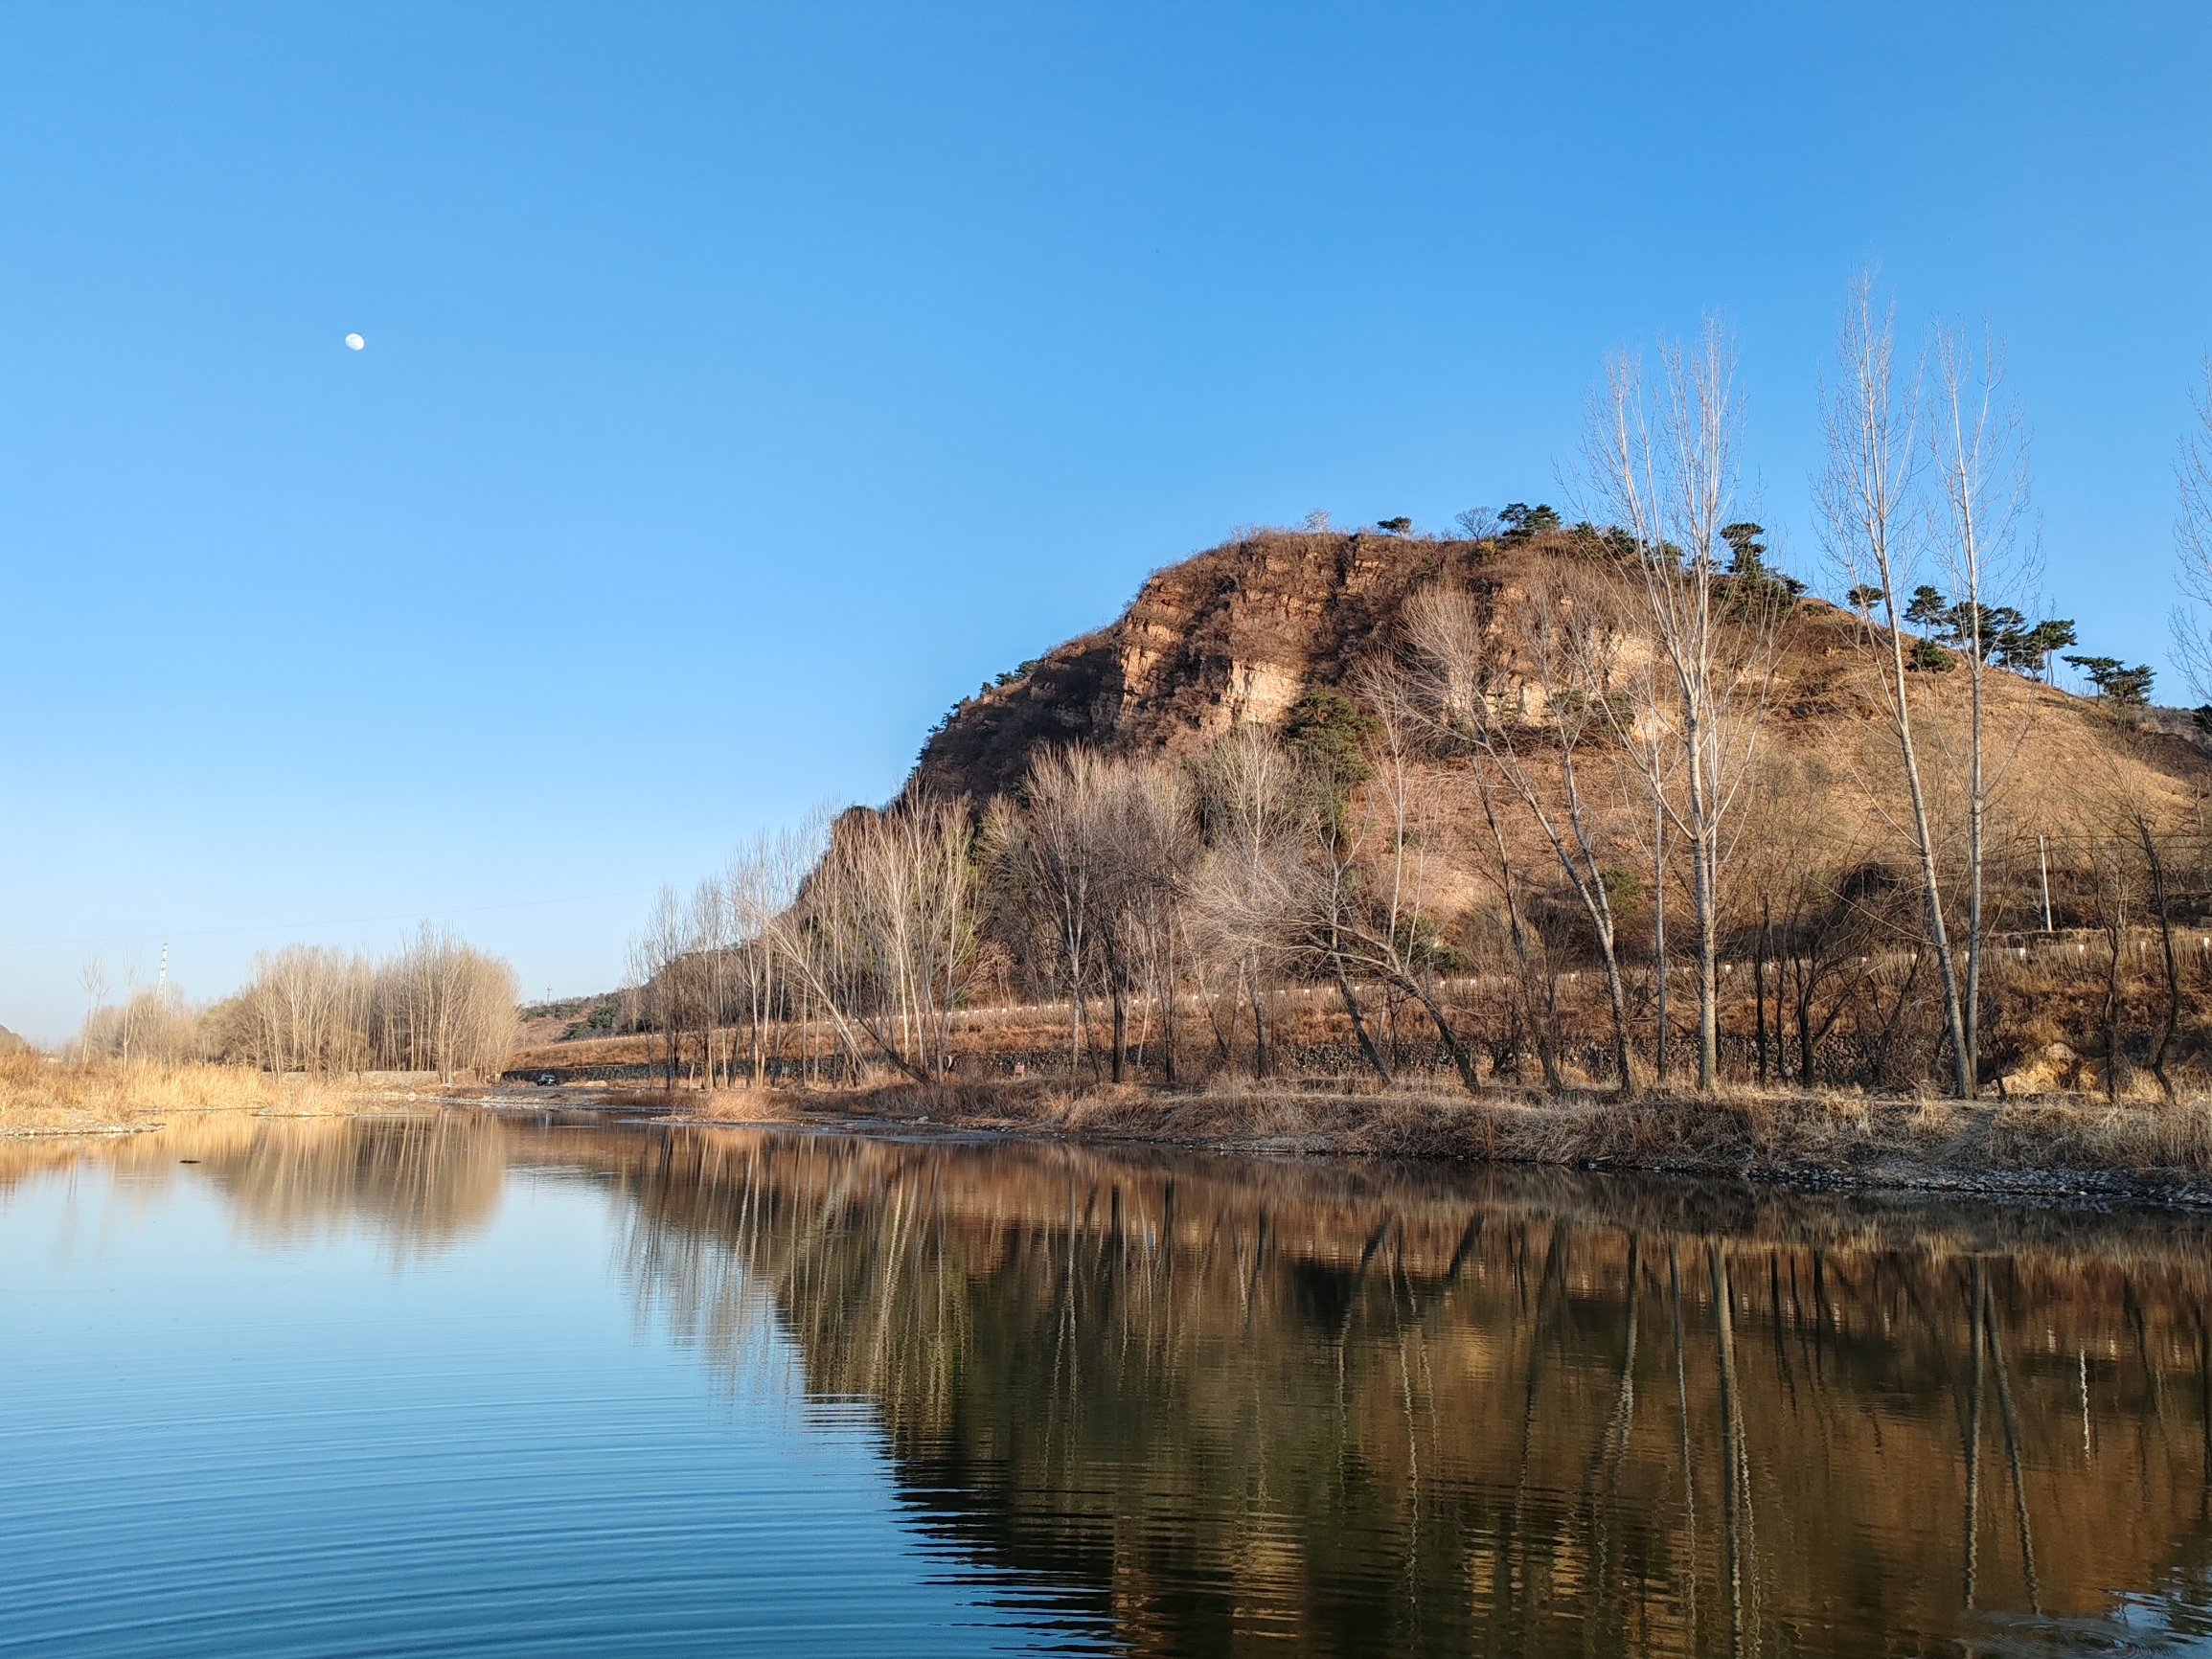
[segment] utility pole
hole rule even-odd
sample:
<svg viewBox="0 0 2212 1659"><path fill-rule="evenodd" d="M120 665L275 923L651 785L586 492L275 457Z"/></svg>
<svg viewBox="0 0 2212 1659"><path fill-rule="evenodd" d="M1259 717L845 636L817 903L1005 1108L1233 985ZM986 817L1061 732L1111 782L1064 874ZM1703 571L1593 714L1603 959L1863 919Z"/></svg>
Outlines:
<svg viewBox="0 0 2212 1659"><path fill-rule="evenodd" d="M2044 835L2039 834L2039 862L2041 875L2044 929L2047 936L2053 931Z"/></svg>
<svg viewBox="0 0 2212 1659"><path fill-rule="evenodd" d="M166 1006L166 986L169 946L166 942L162 944L156 989L159 1000Z"/></svg>

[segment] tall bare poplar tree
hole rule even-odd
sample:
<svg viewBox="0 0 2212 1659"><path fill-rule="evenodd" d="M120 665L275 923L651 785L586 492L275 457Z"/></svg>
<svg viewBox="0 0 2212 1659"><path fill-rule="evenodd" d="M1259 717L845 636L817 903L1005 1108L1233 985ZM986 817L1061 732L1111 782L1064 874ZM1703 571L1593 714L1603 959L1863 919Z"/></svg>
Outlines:
<svg viewBox="0 0 2212 1659"><path fill-rule="evenodd" d="M446 1082L465 1073L491 1079L503 1069L516 1038L519 986L511 965L474 949L449 932L425 923L397 953L379 960L331 947L296 944L258 957L254 980L217 1014L210 1041L218 1053L278 1073L355 1071L366 1063L388 1069L435 1072Z"/></svg>
<svg viewBox="0 0 2212 1659"><path fill-rule="evenodd" d="M1069 1001L1069 1063L1071 1076L1081 1066L1085 999L1094 976L1108 900L1106 877L1100 853L1103 809L1102 763L1094 753L1079 746L1045 753L1033 761L1025 785L1028 807L1020 821L1014 854L1022 861L1030 893L1038 909L1048 914L1059 947L1060 965Z"/></svg>
<svg viewBox="0 0 2212 1659"><path fill-rule="evenodd" d="M1894 316L1876 312L1870 281L1861 278L1852 290L1839 343L1837 385L1822 400L1827 461L1815 489L1828 554L1850 584L1855 607L1867 622L1866 640L1879 658L1882 708L1898 749L1908 796L1927 931L1941 976L1955 1090L1962 1100L1973 1095L1974 1074L1954 953L1946 917L1936 840L1923 769L1900 602L1917 556L1915 496L1922 449L1921 393L1917 379L1899 386L1894 372Z"/></svg>
<svg viewBox="0 0 2212 1659"><path fill-rule="evenodd" d="M2002 352L1986 335L1978 354L1963 330L1941 330L1933 340L1934 407L1928 428L1930 457L1942 499L1934 516L1936 540L1950 575L1958 635L1967 661L1970 709L1965 776L1967 811L1967 948L1963 987L1958 995L1964 1092L1971 1095L1978 1079L1980 988L1984 950L1985 846L1989 805L2004 767L1993 763L1987 683L1995 642L1991 636L1992 597L2017 584L2021 559L2019 531L2028 504L2027 450L2023 424L2016 407L2004 397Z"/></svg>
<svg viewBox="0 0 2212 1659"><path fill-rule="evenodd" d="M787 948L805 948L805 939L784 931L782 924L796 898L805 872L818 854L818 837L810 831L759 834L731 856L722 877L733 938L733 968L746 1022L751 1084L758 1087L767 1075L769 1023L782 1011L792 985L804 982L803 973L787 979L780 971Z"/></svg>
<svg viewBox="0 0 2212 1659"><path fill-rule="evenodd" d="M1108 990L1113 1002L1114 1080L1121 1080L1128 1040L1127 1009L1130 995L1148 991L1162 1012L1166 1079L1174 1082L1176 1032L1174 992L1181 951L1185 889L1198 852L1190 790L1181 769L1125 761L1114 763L1107 776L1106 835L1111 908L1105 934L1108 948Z"/></svg>
<svg viewBox="0 0 2212 1659"><path fill-rule="evenodd" d="M643 1019L662 1032L666 1085L674 1089L681 1008L676 981L679 966L686 947L682 908L673 886L662 885L645 928L630 943L627 955L628 975L640 989Z"/></svg>

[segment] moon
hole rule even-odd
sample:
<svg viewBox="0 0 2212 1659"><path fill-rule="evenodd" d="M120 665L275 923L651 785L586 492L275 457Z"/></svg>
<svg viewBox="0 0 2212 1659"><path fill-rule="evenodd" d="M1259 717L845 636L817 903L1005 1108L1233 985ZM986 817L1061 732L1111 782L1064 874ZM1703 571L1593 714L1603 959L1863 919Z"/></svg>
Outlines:
<svg viewBox="0 0 2212 1659"><path fill-rule="evenodd" d="M365 338L357 332L350 332L345 337L345 345L350 349L355 352L361 351L365 346Z"/></svg>

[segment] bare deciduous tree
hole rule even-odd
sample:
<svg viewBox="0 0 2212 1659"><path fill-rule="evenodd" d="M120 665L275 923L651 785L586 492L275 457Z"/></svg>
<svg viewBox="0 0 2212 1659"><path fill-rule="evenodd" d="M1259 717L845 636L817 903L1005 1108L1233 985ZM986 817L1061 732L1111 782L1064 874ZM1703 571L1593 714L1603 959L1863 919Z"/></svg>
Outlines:
<svg viewBox="0 0 2212 1659"><path fill-rule="evenodd" d="M1270 731L1244 723L1228 734L1197 768L1201 808L1208 831L1206 852L1194 875L1195 912L1212 953L1231 966L1237 985L1228 1028L1235 1031L1237 1000L1248 1007L1254 1018L1254 1074L1266 1077L1269 1066L1268 1002L1274 981L1288 957L1297 949L1303 914L1301 856L1306 838L1305 814L1309 807L1292 762Z"/></svg>
<svg viewBox="0 0 2212 1659"><path fill-rule="evenodd" d="M1712 1088L1719 1067L1718 966L1724 825L1750 773L1769 691L1776 632L1785 606L1766 589L1732 585L1718 559L1735 499L1743 412L1732 340L1709 319L1694 351L1666 348L1660 385L1648 387L1636 360L1617 357L1591 404L1582 473L1604 516L1626 533L1630 546L1619 584L1624 639L1647 670L1622 674L1625 708L1604 699L1619 725L1623 753L1643 771L1650 794L1686 845L1699 954L1699 1086ZM1667 787L1670 756L1680 778L1678 793Z"/></svg>
<svg viewBox="0 0 2212 1659"><path fill-rule="evenodd" d="M1443 744L1495 778L1522 807L1563 873L1590 927L1608 992L1616 1077L1624 1093L1636 1087L1626 992L1619 963L1601 830L1577 755L1592 729L1610 731L1605 701L1611 694L1616 634L1595 608L1549 574L1529 594L1531 624L1514 648L1475 598L1461 588L1441 585L1419 594L1407 608L1407 634L1424 694L1420 703ZM1511 892L1507 895L1516 931L1520 919Z"/></svg>
<svg viewBox="0 0 2212 1659"><path fill-rule="evenodd" d="M1069 1064L1071 1073L1080 1066L1083 1050L1085 1004L1112 904L1104 852L1104 764L1091 750L1078 746L1046 752L1032 764L1025 786L1026 811L1005 822L1004 855L1019 864L1035 906L1047 918L1058 946L1060 978L1066 991L1069 1011Z"/></svg>
<svg viewBox="0 0 2212 1659"><path fill-rule="evenodd" d="M178 1065L198 1057L202 1011L194 1008L172 987L137 992L120 1005L96 1006L89 1014L80 1039L80 1056L141 1061L167 1066Z"/></svg>
<svg viewBox="0 0 2212 1659"><path fill-rule="evenodd" d="M1106 851L1111 906L1104 936L1107 944L1109 995L1113 998L1114 1079L1121 1081L1128 1045L1127 1017L1130 995L1145 994L1148 1031L1151 1008L1160 1010L1165 1079L1175 1080L1175 989L1185 941L1184 899L1199 848L1187 779L1179 769L1124 761L1114 764L1106 782Z"/></svg>
<svg viewBox="0 0 2212 1659"><path fill-rule="evenodd" d="M1940 496L1934 534L1950 573L1969 680L1969 720L1963 782L1968 826L1966 853L1967 951L1963 985L1958 992L1965 1091L1977 1087L1980 1043L1979 1023L1985 934L1986 833L1990 803L2005 770L2002 757L1993 763L1987 682L1995 642L1989 635L1993 600L2018 585L2023 574L2019 533L2028 504L2027 448L2022 420L2004 395L2001 351L1986 336L1978 353L1961 330L1939 330L1932 345L1936 402L1927 436ZM2015 732L2009 753L2016 753L2025 727Z"/></svg>
<svg viewBox="0 0 2212 1659"><path fill-rule="evenodd" d="M812 942L803 929L784 925L797 899L807 872L818 856L822 825L810 824L800 831L760 835L735 852L725 868L721 884L732 934L733 968L745 1023L749 1052L748 1078L756 1087L764 1079L770 1057L771 1025L779 1026L794 988L805 987L810 976L802 966L785 966L787 954L810 952ZM796 1022L805 1029L803 1013Z"/></svg>
<svg viewBox="0 0 2212 1659"><path fill-rule="evenodd" d="M327 946L296 944L258 958L255 977L239 996L209 1013L207 1044L221 1057L242 1060L273 1072L334 1073L372 1068L437 1073L446 1082L464 1075L496 1078L512 1052L517 1029L519 985L510 965L471 947L448 932L425 922L415 938L382 961Z"/></svg>
<svg viewBox="0 0 2212 1659"><path fill-rule="evenodd" d="M104 999L107 983L105 968L100 953L96 951L87 956L80 966L79 980L87 996L85 1023L85 1032L89 1032L94 1019ZM91 1058L90 1049L82 1050L82 1058Z"/></svg>
<svg viewBox="0 0 2212 1659"><path fill-rule="evenodd" d="M974 971L977 941L971 832L966 805L909 793L883 812L855 809L841 817L787 925L779 926L787 966L806 977L856 1057L865 1046L916 1081L934 1082L949 1070L951 1021Z"/></svg>
<svg viewBox="0 0 2212 1659"><path fill-rule="evenodd" d="M520 988L513 969L505 961L478 951L450 932L424 921L417 935L393 957L376 966L368 981L376 1057L391 1069L436 1071L445 1082L464 1074L496 1078L514 1044Z"/></svg>
<svg viewBox="0 0 2212 1659"><path fill-rule="evenodd" d="M1444 947L1430 892L1447 805L1428 755L1435 721L1425 702L1433 690L1402 665L1379 661L1357 686L1370 723L1364 753L1372 777L1308 824L1314 853L1284 865L1297 894L1291 931L1330 971L1365 1058L1386 1081L1392 1071L1366 1021L1354 982L1356 976L1380 982L1387 998L1409 998L1423 1008L1468 1092L1481 1085L1466 1037L1444 1008L1437 973Z"/></svg>
<svg viewBox="0 0 2212 1659"><path fill-rule="evenodd" d="M676 1079L678 1034L681 1028L681 998L677 969L686 949L684 918L673 887L662 885L644 929L630 941L627 956L628 974L640 992L639 1023L661 1033L665 1085L673 1091Z"/></svg>

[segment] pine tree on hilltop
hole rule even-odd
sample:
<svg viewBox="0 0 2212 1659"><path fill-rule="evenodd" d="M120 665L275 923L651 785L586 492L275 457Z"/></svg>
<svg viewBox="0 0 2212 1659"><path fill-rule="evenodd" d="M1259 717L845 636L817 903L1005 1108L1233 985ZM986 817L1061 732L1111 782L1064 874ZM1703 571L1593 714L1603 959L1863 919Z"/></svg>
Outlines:
<svg viewBox="0 0 2212 1659"><path fill-rule="evenodd" d="M2098 655L2068 655L2062 660L2081 670L2090 681L2099 699L2123 708L2142 707L2147 704L2155 676L2155 670L2145 664L2129 669L2120 658Z"/></svg>

